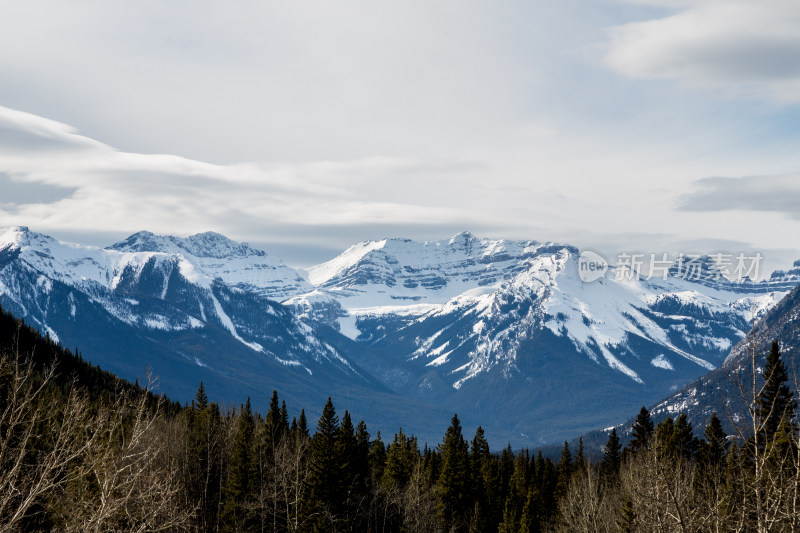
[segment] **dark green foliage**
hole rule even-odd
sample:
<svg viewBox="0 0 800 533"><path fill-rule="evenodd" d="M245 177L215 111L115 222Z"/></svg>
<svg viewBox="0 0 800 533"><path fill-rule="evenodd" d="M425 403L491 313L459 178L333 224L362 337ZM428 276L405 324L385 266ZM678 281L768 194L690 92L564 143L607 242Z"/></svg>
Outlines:
<svg viewBox="0 0 800 533"><path fill-rule="evenodd" d="M201 383L191 409L187 410L187 461L188 469L185 483L189 501L198 501L198 526L203 531L213 531L217 523L218 505L221 493L222 449L223 444L220 438L222 419L216 403L209 404L202 383Z"/></svg>
<svg viewBox="0 0 800 533"><path fill-rule="evenodd" d="M763 427L760 437L764 440L771 439L777 432L782 422L793 420L795 416L796 406L796 401L788 385L788 377L785 366L781 358L781 354L778 342L776 341L771 344L771 349L767 357L763 375L765 381L756 403L757 416Z"/></svg>
<svg viewBox="0 0 800 533"><path fill-rule="evenodd" d="M558 477L557 494L560 498L566 495L570 480L574 470L572 455L568 444L565 440L561 454L557 473Z"/></svg>
<svg viewBox="0 0 800 533"><path fill-rule="evenodd" d="M615 428L612 428L608 441L604 448L602 460L600 464L600 470L603 477L606 482L613 482L618 475L622 459L622 449L620 441Z"/></svg>
<svg viewBox="0 0 800 533"><path fill-rule="evenodd" d="M342 475L339 453L339 442L340 424L332 402L329 397L317 425L317 429L311 441L311 450L308 485L309 498L305 505L306 509L305 513L314 531L328 531L341 510L343 499L340 490Z"/></svg>
<svg viewBox="0 0 800 533"><path fill-rule="evenodd" d="M258 474L255 450L253 446L255 433L255 420L251 407L250 398L240 410L237 416L236 431L233 446L228 465L227 478L224 487L224 501L221 516L221 521L228 530L237 531L254 527L254 517L251 510L251 501L256 492Z"/></svg>
<svg viewBox="0 0 800 533"><path fill-rule="evenodd" d="M462 434L462 429L458 416L454 415L451 420L451 425L447 430L439 450L442 460L442 464L437 487L437 507L441 524L446 529L456 528L463 530L466 526L464 519L470 510L471 504L468 445Z"/></svg>
<svg viewBox="0 0 800 533"><path fill-rule="evenodd" d="M714 412L711 417L708 424L705 429L704 434L705 439L702 446L702 457L703 463L709 466L714 467L722 465L729 446L726 435L722 427L721 422Z"/></svg>
<svg viewBox="0 0 800 533"><path fill-rule="evenodd" d="M631 440L629 444L629 450L636 452L648 448L652 440L654 433L654 426L648 410L643 405L631 429Z"/></svg>
<svg viewBox="0 0 800 533"><path fill-rule="evenodd" d="M671 417L668 417L656 427L655 434L655 438L659 453L667 455L680 455L687 459L692 459L696 455L699 444L693 433L692 425L687 420L685 413L681 413L677 420L673 421Z"/></svg>

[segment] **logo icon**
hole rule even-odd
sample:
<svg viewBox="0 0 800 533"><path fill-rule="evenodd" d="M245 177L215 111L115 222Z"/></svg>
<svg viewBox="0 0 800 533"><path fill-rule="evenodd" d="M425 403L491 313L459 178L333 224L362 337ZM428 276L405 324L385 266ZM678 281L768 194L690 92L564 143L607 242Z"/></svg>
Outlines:
<svg viewBox="0 0 800 533"><path fill-rule="evenodd" d="M608 262L602 256L592 251L586 250L581 252L578 261L579 276L582 281L588 283L593 282L604 277L609 267Z"/></svg>

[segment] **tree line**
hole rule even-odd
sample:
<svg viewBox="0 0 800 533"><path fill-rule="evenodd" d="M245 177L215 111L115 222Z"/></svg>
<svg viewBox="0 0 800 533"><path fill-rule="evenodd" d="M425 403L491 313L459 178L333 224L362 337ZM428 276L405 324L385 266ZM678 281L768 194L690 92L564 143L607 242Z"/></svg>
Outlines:
<svg viewBox="0 0 800 533"><path fill-rule="evenodd" d="M464 435L458 415L454 415L439 444L432 448L400 429L390 438L370 434L365 421L355 422L348 411L338 414L330 398L312 428L303 410L291 419L286 405L273 390L266 415L253 411L249 400L235 409L224 409L209 400L202 382L192 403L181 407L139 388L111 380L107 394L89 390L79 379L58 377L59 364L40 365L18 350L0 349L0 531L308 531L399 532L403 531L526 532L569 531L792 531L800 529L800 457L794 385L790 381L776 342L760 369L754 351L752 380L738 384L750 407L734 424L734 434L726 435L720 418L714 413L699 438L684 413L655 424L644 406L630 429L631 441L624 447L616 428L611 430L600 461L591 462L580 440L573 450L566 441L557 462L531 450L491 449L480 426L472 437Z"/></svg>

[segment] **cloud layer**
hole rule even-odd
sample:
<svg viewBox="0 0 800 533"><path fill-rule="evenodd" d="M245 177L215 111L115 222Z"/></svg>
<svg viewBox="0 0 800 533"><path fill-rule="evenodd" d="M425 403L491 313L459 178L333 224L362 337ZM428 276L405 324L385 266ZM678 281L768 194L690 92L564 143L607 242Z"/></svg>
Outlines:
<svg viewBox="0 0 800 533"><path fill-rule="evenodd" d="M623 74L637 78L674 80L691 86L711 88L734 94L792 102L800 101L800 3L793 0L697 0L686 3L677 14L616 26L610 30L610 41L606 61L609 66Z"/></svg>

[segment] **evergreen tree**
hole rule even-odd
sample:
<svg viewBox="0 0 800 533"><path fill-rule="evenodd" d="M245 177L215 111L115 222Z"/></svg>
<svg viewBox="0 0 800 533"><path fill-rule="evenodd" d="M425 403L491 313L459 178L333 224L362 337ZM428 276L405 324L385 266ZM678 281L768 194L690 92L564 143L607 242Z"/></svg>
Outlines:
<svg viewBox="0 0 800 533"><path fill-rule="evenodd" d="M195 399L192 404L195 410L201 411L207 407L208 403L208 399L204 389L203 383L201 380Z"/></svg>
<svg viewBox="0 0 800 533"><path fill-rule="evenodd" d="M632 427L631 432L632 438L629 445L631 451L636 452L648 448L652 440L654 433L654 426L648 411L643 405Z"/></svg>
<svg viewBox="0 0 800 533"><path fill-rule="evenodd" d="M301 409L301 412L297 424L297 428L301 433L303 435L307 437L309 434L307 420L304 410L305 409Z"/></svg>
<svg viewBox="0 0 800 533"><path fill-rule="evenodd" d="M728 447L727 436L722 427L721 422L714 411L704 432L705 441L703 457L703 462L707 465L713 467L721 465L727 452Z"/></svg>
<svg viewBox="0 0 800 533"><path fill-rule="evenodd" d="M341 495L340 491L341 473L337 446L339 437L339 420L329 396L317 425L317 429L311 440L311 452L309 468L308 489L308 499L306 503L306 513L313 531L328 531L337 519L341 506Z"/></svg>
<svg viewBox="0 0 800 533"><path fill-rule="evenodd" d="M567 441L565 441L561 454L557 472L558 479L557 483L556 494L560 498L566 495L568 487L573 470L573 464L572 455Z"/></svg>
<svg viewBox="0 0 800 533"><path fill-rule="evenodd" d="M253 445L255 429L255 420L253 415L249 397L246 403L240 410L237 417L237 429L228 465L228 473L224 491L224 502L221 519L227 529L236 531L253 527L253 522L250 501L255 492L256 468L253 451Z"/></svg>
<svg viewBox="0 0 800 533"><path fill-rule="evenodd" d="M515 532L519 530L523 512L528 499L528 493L531 475L529 457L525 451L520 451L515 458L513 465L513 472L508 483L508 493L505 502L500 530L502 532Z"/></svg>
<svg viewBox="0 0 800 533"><path fill-rule="evenodd" d="M586 458L585 458L583 441L582 437L579 437L579 441L577 453L576 457L575 466L576 471L584 471L587 466Z"/></svg>
<svg viewBox="0 0 800 533"><path fill-rule="evenodd" d="M382 440L380 431L378 431L375 440L370 443L369 460L371 474L371 478L380 481L382 478L384 473L386 461L386 448Z"/></svg>
<svg viewBox="0 0 800 533"><path fill-rule="evenodd" d="M765 382L756 402L756 413L763 428L761 432L764 442L770 440L776 433L782 422L794 420L796 408L796 401L793 394L788 385L788 378L785 366L781 358L781 354L778 342L773 341L770 352L767 358L763 373Z"/></svg>
<svg viewBox="0 0 800 533"><path fill-rule="evenodd" d="M469 466L468 445L462 434L462 429L458 416L454 414L439 451L442 457L442 465L437 486L437 507L441 523L445 529L461 529L469 518L468 513L470 505L469 490Z"/></svg>
<svg viewBox="0 0 800 533"><path fill-rule="evenodd" d="M202 381L191 407L187 412L187 431L186 438L187 472L186 486L188 501L198 502L198 527L204 531L211 531L216 522L221 485L221 440L219 436L221 429L221 419L218 407L215 403L208 404Z"/></svg>
<svg viewBox="0 0 800 533"><path fill-rule="evenodd" d="M355 435L356 446L352 469L353 475L353 493L352 500L358 512L352 529L355 531L362 531L367 530L368 508L372 488L371 479L370 456L370 437L366 424L363 420L357 425Z"/></svg>
<svg viewBox="0 0 800 533"><path fill-rule="evenodd" d="M470 447L470 472L472 476L471 486L476 512L471 524L471 531L485 531L490 528L491 519L489 497L489 493L495 489L486 485L492 484L491 467L491 455L483 428L479 425Z"/></svg>
<svg viewBox="0 0 800 533"><path fill-rule="evenodd" d="M620 468L622 456L621 451L621 444L616 431L613 427L608 440L604 448L603 455L600 465L600 470L603 477L606 482L611 482L615 481Z"/></svg>
<svg viewBox="0 0 800 533"><path fill-rule="evenodd" d="M283 436L284 429L282 424L280 407L279 406L279 400L277 391L273 390L266 418L266 430L268 442L267 445L269 450L272 450L273 448Z"/></svg>
<svg viewBox="0 0 800 533"><path fill-rule="evenodd" d="M685 458L690 459L694 458L698 449L698 441L694 435L692 425L688 420L685 413L681 413L675 422L673 429L671 447Z"/></svg>
<svg viewBox="0 0 800 533"><path fill-rule="evenodd" d="M354 524L359 502L356 496L356 480L359 460L358 453L358 446L354 428L349 412L345 410L340 427L336 444L336 453L338 457L339 479L338 489L342 515L341 527L345 529L351 529Z"/></svg>
<svg viewBox="0 0 800 533"><path fill-rule="evenodd" d="M395 434L393 442L387 447L382 479L382 483L387 490L396 489L400 490L404 489L411 477L415 463L418 459L418 448L415 438L407 437L401 427L399 432Z"/></svg>

